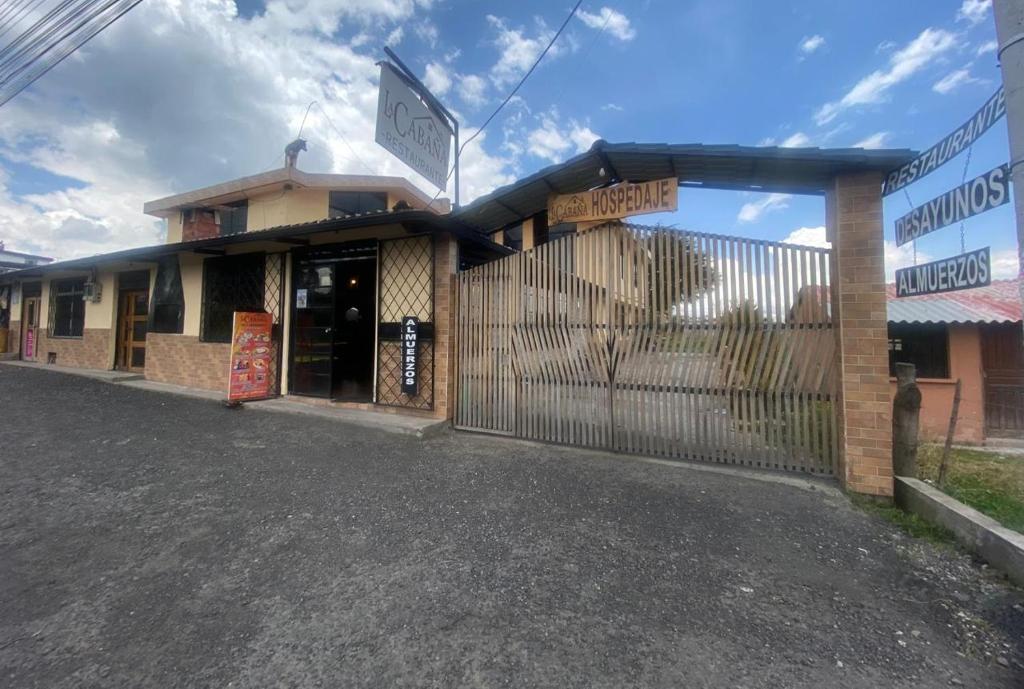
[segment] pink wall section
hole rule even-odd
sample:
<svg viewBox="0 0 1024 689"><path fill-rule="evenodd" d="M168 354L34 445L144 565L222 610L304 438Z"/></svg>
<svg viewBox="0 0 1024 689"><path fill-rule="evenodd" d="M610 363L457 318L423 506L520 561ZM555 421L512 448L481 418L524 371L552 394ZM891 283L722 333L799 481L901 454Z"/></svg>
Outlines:
<svg viewBox="0 0 1024 689"><path fill-rule="evenodd" d="M950 379L919 379L918 384L922 394L922 405L920 421L920 440L944 442L948 427L954 393L955 382L958 377L962 380L962 387L960 407L954 441L960 443L981 444L985 441L984 396L984 382L981 352L980 332L977 325L966 324L949 326ZM896 387L894 379L890 386L894 395Z"/></svg>

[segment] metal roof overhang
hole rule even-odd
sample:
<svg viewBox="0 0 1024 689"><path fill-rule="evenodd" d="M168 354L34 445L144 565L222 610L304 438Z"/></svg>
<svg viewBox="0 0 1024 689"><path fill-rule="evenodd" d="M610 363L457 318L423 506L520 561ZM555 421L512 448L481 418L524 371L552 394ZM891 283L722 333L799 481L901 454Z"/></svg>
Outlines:
<svg viewBox="0 0 1024 689"><path fill-rule="evenodd" d="M5 282L37 277L55 271L88 270L102 263L154 261L162 256L183 252L220 254L224 246L265 242L278 242L291 245L303 244L310 235L383 225L402 225L410 235L450 232L459 240L471 244L479 251L492 253L497 256L505 255L513 251L497 244L451 217L421 210L402 210L331 219L308 223L284 226L234 235L130 249L53 263L0 274L0 280Z"/></svg>
<svg viewBox="0 0 1024 689"><path fill-rule="evenodd" d="M916 152L904 149L895 150L752 147L733 145L609 143L600 140L589 150L563 163L550 166L512 184L497 189L455 212L455 217L480 231L490 232L523 220L546 209L549 194L575 193L621 181L638 182L676 176L681 187L823 195L836 174L875 171L884 173L914 159Z"/></svg>

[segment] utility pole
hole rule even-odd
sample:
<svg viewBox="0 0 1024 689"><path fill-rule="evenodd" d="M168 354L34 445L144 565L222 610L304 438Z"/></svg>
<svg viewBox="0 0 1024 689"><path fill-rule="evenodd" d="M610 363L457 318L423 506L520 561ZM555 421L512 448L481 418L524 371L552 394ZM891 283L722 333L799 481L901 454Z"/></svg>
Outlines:
<svg viewBox="0 0 1024 689"><path fill-rule="evenodd" d="M998 46L997 56L1000 63L1006 106L1006 120L1008 130L1011 178L1013 188L1018 249L1018 279L1022 303L1024 303L1024 0L993 0L993 9Z"/></svg>

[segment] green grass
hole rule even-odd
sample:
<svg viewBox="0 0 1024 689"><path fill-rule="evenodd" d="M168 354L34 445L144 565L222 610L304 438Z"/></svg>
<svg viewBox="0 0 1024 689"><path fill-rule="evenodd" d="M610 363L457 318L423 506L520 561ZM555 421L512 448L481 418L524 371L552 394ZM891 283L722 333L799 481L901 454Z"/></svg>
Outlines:
<svg viewBox="0 0 1024 689"><path fill-rule="evenodd" d="M907 512L896 506L882 504L868 497L854 494L851 498L854 504L867 512L878 516L894 524L915 538L921 538L940 545L949 545L955 542L954 535L944 527L932 523L914 514Z"/></svg>
<svg viewBox="0 0 1024 689"><path fill-rule="evenodd" d="M993 452L953 448L951 451L947 471L946 484L942 488L947 494L989 516L1008 528L1024 533L1024 457L1004 455ZM921 445L918 455L918 478L930 481L937 485L938 471L942 453L942 445Z"/></svg>

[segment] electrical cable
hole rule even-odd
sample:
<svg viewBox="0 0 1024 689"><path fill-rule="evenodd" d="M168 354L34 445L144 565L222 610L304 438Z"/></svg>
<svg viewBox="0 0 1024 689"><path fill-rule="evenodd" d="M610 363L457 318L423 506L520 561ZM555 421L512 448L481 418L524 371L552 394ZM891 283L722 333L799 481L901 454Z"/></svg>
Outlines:
<svg viewBox="0 0 1024 689"><path fill-rule="evenodd" d="M142 0L61 0L0 50L0 106L5 104L139 4ZM30 16L42 6L44 0L21 0L20 4L9 17L17 17L19 21ZM9 32L12 26L7 24L0 35Z"/></svg>
<svg viewBox="0 0 1024 689"><path fill-rule="evenodd" d="M577 0L575 5L547 45L518 83L499 105L476 131L476 132L462 143L456 153L456 163L460 159L463 152L470 142L477 138L490 123L511 100L539 65L572 19L581 5L582 0ZM426 208L430 208L443 190L439 189ZM446 177L446 184L454 172L454 165Z"/></svg>

